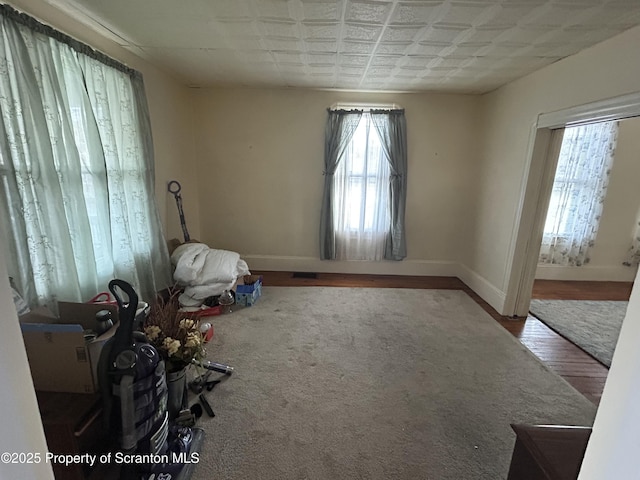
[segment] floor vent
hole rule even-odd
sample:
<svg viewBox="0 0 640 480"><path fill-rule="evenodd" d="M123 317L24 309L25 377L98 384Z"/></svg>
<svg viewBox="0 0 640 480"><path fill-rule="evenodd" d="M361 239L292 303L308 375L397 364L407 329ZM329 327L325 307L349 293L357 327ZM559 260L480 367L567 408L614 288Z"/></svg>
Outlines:
<svg viewBox="0 0 640 480"><path fill-rule="evenodd" d="M292 277L295 278L305 278L316 279L317 277L317 273L315 272L293 272Z"/></svg>

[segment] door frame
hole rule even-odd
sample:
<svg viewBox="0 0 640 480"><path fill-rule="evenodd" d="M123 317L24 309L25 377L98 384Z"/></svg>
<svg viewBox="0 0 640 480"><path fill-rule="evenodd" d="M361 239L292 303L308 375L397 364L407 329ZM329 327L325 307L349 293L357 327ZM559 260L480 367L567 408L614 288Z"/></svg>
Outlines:
<svg viewBox="0 0 640 480"><path fill-rule="evenodd" d="M503 310L504 315L515 317L526 317L529 310L542 236L557 164L557 145L552 144L552 130L572 126L603 121L611 121L640 116L640 92L624 95L539 115L532 129L530 141L531 152L528 158L516 221L515 241L511 243L507 273L508 279Z"/></svg>

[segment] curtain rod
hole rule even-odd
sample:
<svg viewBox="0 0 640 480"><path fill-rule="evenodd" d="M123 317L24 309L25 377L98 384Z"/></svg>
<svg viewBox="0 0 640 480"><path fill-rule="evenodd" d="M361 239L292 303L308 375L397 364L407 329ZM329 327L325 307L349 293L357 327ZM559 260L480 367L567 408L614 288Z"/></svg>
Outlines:
<svg viewBox="0 0 640 480"><path fill-rule="evenodd" d="M103 53L98 51L86 44L47 25L42 23L33 17L25 13L19 11L13 8L9 5L0 3L0 15L10 19L36 32L47 36L67 45L78 52L99 61L104 64L110 67L115 68L133 77L142 77L141 73L136 70L129 67Z"/></svg>
<svg viewBox="0 0 640 480"><path fill-rule="evenodd" d="M366 111L375 110L401 110L404 108L398 104L384 104L362 103L351 103L337 102L332 105L328 110L350 110L354 109Z"/></svg>

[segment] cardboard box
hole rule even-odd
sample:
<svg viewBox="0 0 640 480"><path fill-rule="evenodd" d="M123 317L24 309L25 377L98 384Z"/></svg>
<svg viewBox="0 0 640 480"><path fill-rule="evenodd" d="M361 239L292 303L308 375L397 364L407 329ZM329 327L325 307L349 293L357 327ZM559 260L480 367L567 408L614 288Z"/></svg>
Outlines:
<svg viewBox="0 0 640 480"><path fill-rule="evenodd" d="M248 306L252 306L258 299L261 295L262 283L262 276L252 275L248 275L243 278L244 284L238 284L235 293L235 303L239 305Z"/></svg>
<svg viewBox="0 0 640 480"><path fill-rule="evenodd" d="M36 309L20 317L20 322L35 389L43 391L81 393L94 393L98 391L97 365L103 346L113 335L117 329L118 311L115 305L59 302L59 318L46 309ZM95 314L102 309L111 310L115 324L109 331L90 341L85 341L85 330L92 330L96 325Z"/></svg>

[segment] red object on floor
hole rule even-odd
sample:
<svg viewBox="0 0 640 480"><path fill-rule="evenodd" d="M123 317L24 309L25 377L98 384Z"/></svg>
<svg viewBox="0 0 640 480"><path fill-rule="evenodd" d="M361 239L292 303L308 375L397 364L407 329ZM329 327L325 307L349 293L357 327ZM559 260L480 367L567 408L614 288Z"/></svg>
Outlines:
<svg viewBox="0 0 640 480"><path fill-rule="evenodd" d="M207 331L203 333L203 336L205 343L209 341L213 338L214 333L214 329L212 325Z"/></svg>
<svg viewBox="0 0 640 480"><path fill-rule="evenodd" d="M219 315L222 313L222 306L218 305L216 306L203 309L197 311L198 317L202 318L203 317Z"/></svg>

